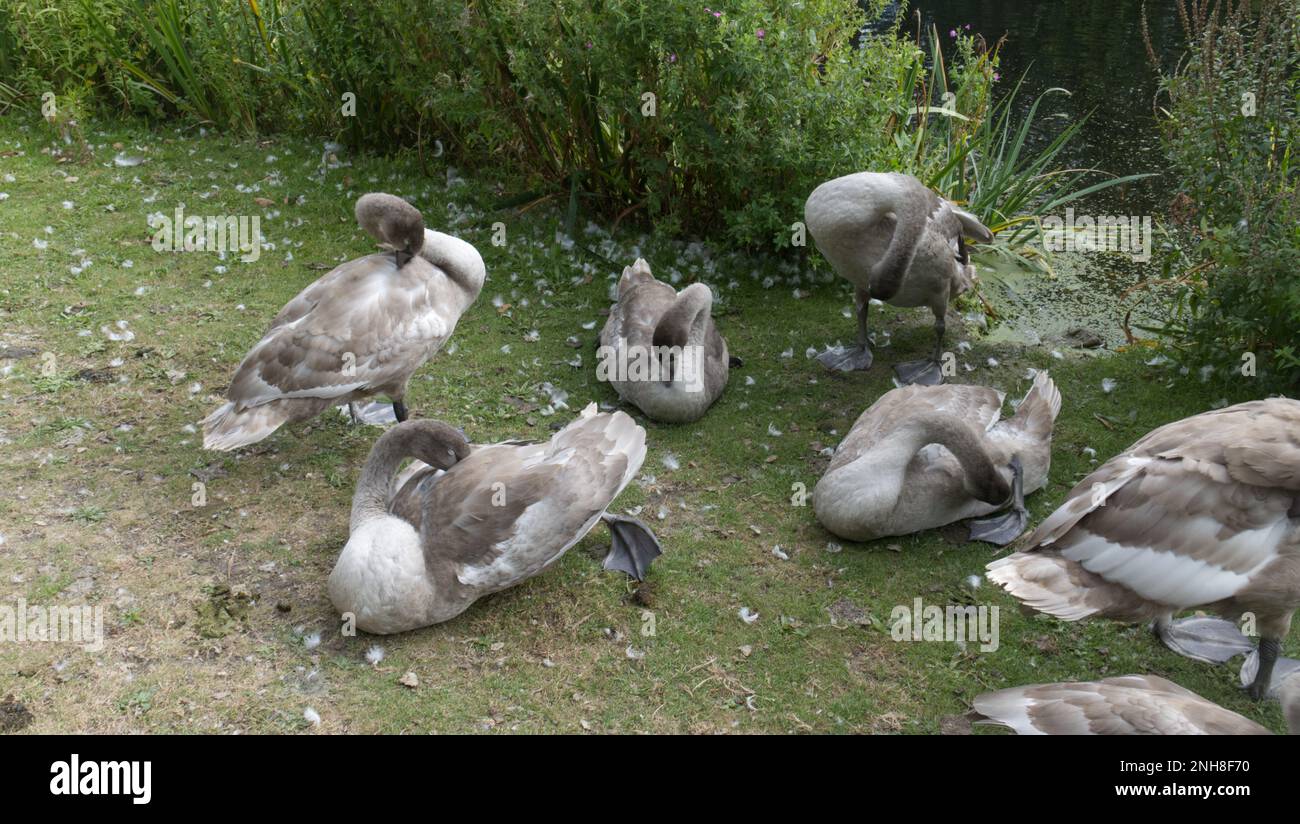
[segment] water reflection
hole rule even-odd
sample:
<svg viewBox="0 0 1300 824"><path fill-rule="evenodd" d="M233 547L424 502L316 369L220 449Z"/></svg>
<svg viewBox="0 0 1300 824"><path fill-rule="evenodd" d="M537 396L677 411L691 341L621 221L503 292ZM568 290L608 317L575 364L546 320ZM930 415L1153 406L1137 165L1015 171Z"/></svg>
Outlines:
<svg viewBox="0 0 1300 824"><path fill-rule="evenodd" d="M1069 89L1071 96L1053 95L1044 103L1032 136L1042 144L1069 119L1074 120L1093 110L1094 114L1060 159L1071 166L1099 168L1120 175L1162 170L1164 163L1153 113L1157 77L1148 61L1141 35L1141 0L1072 0L1068 4L1027 0L924 0L911 5L902 30L913 38L917 32L914 11L919 9L923 27L936 26L942 35L968 23L991 43L1006 36L1001 52L1001 83L1004 90L1028 71L1019 102L1025 108L1044 90L1053 86ZM1095 208L1134 213L1162 212L1170 196L1168 180L1156 177L1099 195ZM1183 44L1174 0L1147 0L1147 13L1153 44L1162 60L1172 65ZM900 12L898 2L887 7L881 22L886 25Z"/></svg>
<svg viewBox="0 0 1300 824"><path fill-rule="evenodd" d="M991 43L1005 36L1001 52L1001 90L1006 92L1021 75L1026 76L1017 104L1023 112L1044 89L1066 87L1072 96L1053 95L1045 100L1030 136L1035 145L1043 145L1067 123L1094 112L1072 143L1057 157L1061 165L1096 168L1119 175L1163 171L1165 164L1153 111L1158 79L1147 58L1141 30L1142 0L1074 0L1064 3L1024 0L922 0L910 6L901 32L915 38L917 8L926 31L932 24L944 35L967 24ZM1134 299L1126 291L1155 274L1155 268L1115 254L1058 255L1055 280L1004 269L983 271L984 293L1009 317L995 336L1030 343L1049 341L1075 325L1090 328L1112 345L1122 342L1121 320ZM1163 216L1172 193L1169 177L1159 176L1101 192L1077 205L1082 212ZM1174 64L1184 45L1174 0L1146 0L1148 25L1157 55L1167 67ZM1139 307L1131 320L1141 324L1159 312L1155 304ZM893 2L876 25L886 29L900 10Z"/></svg>

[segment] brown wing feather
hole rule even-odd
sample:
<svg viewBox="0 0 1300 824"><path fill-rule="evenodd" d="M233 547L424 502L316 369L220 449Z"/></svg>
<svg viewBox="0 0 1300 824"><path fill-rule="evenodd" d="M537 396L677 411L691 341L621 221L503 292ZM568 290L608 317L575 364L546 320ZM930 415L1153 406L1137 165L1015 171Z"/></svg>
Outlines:
<svg viewBox="0 0 1300 824"><path fill-rule="evenodd" d="M1270 734L1265 728L1158 676L1124 676L1092 682L1042 684L1008 689L981 695L974 700L975 710L990 719L1024 733L1112 735L1159 734Z"/></svg>
<svg viewBox="0 0 1300 824"><path fill-rule="evenodd" d="M317 397L343 396L358 388L376 390L402 383L448 334L436 317L428 283L431 265L422 259L413 260L399 272L391 255L374 255L347 262L302 292L282 310L261 342L250 351L236 372L226 396L242 409L289 395Z"/></svg>
<svg viewBox="0 0 1300 824"><path fill-rule="evenodd" d="M627 414L597 415L594 404L548 443L524 446L496 446L479 449L438 479L427 497L421 531L431 564L452 563L460 580L491 588L504 586L540 571L584 535L627 482L644 457L644 431Z"/></svg>
<svg viewBox="0 0 1300 824"><path fill-rule="evenodd" d="M564 487L557 482L561 467L549 463L525 469L513 449L483 451L475 454L496 454L493 461L455 468L434 485L426 501L425 517L421 527L422 538L427 535L435 540L424 540L425 547L436 547L438 560L460 565L485 566L500 558L503 545L516 534L520 518L526 509L549 495L566 498Z"/></svg>
<svg viewBox="0 0 1300 824"><path fill-rule="evenodd" d="M1214 538L1220 541L1246 529L1257 529L1280 517L1293 503L1293 497L1280 490L1300 490L1300 401L1272 399L1238 405L1176 421L1152 431L1083 479L1070 492L1066 502L1040 525L1027 541L1026 549L1054 542L1086 518L1088 529L1126 544L1180 551L1167 543L1135 544L1137 532L1150 541L1163 533L1176 539L1183 531L1173 528L1178 519L1209 514L1223 523L1225 531ZM1130 458L1152 458L1147 462L1133 462Z"/></svg>

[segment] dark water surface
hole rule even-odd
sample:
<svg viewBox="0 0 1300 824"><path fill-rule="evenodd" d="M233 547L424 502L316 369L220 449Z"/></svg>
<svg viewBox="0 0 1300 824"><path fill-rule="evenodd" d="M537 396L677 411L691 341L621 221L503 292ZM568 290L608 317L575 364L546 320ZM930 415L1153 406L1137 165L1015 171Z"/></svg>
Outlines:
<svg viewBox="0 0 1300 824"><path fill-rule="evenodd" d="M1058 165L1102 170L1119 176L1164 171L1165 165L1154 113L1158 80L1143 43L1141 0L1072 0L1068 2L1034 2L1030 0L917 0L907 10L902 32L916 36L916 10L926 31L933 24L945 40L954 28L981 34L990 45L1005 37L1000 50L1000 90L1005 93L1024 75L1016 106L1023 113L1040 93L1052 87L1066 88L1071 95L1050 95L1039 109L1031 136L1034 145L1042 146L1064 126L1092 112L1081 131L1058 157ZM1155 273L1153 267L1116 254L1065 254L1054 257L1055 278L981 269L986 294L1010 316L995 334L1026 343L1049 342L1076 326L1087 327L1112 344L1122 342L1121 319L1137 299L1127 290ZM1173 193L1170 178L1161 175L1102 192L1073 204L1078 213L1148 215L1156 222L1165 214ZM1185 43L1174 0L1146 0L1148 26L1156 55L1166 69L1176 63ZM1153 303L1135 306L1134 321L1150 320L1159 310ZM900 12L894 3L883 17L888 21Z"/></svg>
<svg viewBox="0 0 1300 824"><path fill-rule="evenodd" d="M1140 0L1071 0L1067 2L1035 2L1031 0L921 0L912 4L903 30L915 34L914 11L919 9L925 29L934 24L942 37L968 23L991 44L1006 36L1000 51L1001 86L1006 91L1024 74L1026 80L1017 101L1025 109L1040 92L1052 87L1064 87L1072 96L1051 95L1040 109L1034 132L1038 140L1059 130L1062 125L1093 112L1080 134L1061 156L1068 165L1097 168L1119 175L1162 171L1164 163L1152 109L1158 84L1143 43ZM1146 0L1148 25L1157 54L1166 67L1173 65L1185 44L1173 0ZM1100 195L1098 200L1117 211L1132 213L1163 213L1170 197L1169 182L1155 177L1126 187L1120 192Z"/></svg>

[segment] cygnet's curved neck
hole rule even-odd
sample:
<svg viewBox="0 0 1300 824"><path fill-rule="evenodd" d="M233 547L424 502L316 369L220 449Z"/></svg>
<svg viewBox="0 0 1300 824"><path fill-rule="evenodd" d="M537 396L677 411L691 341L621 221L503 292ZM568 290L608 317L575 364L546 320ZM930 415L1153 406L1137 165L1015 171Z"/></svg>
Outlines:
<svg viewBox="0 0 1300 824"><path fill-rule="evenodd" d="M987 449L985 439L968 422L949 414L931 411L912 415L855 462L871 473L873 486L905 494L906 471L912 459L920 449L929 444L940 444L954 455L962 467L965 487L980 500L999 499L1008 487Z"/></svg>
<svg viewBox="0 0 1300 824"><path fill-rule="evenodd" d="M712 302L712 293L708 286L701 284L693 284L682 291L656 324L652 342L656 346L669 346L702 345L710 314Z"/></svg>
<svg viewBox="0 0 1300 824"><path fill-rule="evenodd" d="M483 285L486 274L485 266L481 256L472 244L458 238L426 228L424 242L419 253L425 260L441 269L466 295L466 306L476 299Z"/></svg>
<svg viewBox="0 0 1300 824"><path fill-rule="evenodd" d="M419 420L399 424L382 435L373 446L357 483L353 499L350 523L351 531L367 521L388 516L396 472L403 460L413 456L436 468L448 468L468 453L469 448L463 437L445 424L433 421Z"/></svg>

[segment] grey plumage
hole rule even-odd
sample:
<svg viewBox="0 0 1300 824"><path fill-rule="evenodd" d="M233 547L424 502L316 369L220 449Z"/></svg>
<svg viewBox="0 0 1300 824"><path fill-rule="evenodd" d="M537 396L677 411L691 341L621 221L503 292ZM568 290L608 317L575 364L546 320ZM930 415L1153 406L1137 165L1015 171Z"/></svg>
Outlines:
<svg viewBox="0 0 1300 824"><path fill-rule="evenodd" d="M421 213L403 199L384 193L369 193L358 199L354 210L358 225L384 246L394 251L396 264L399 268L421 251L425 240L425 227Z"/></svg>
<svg viewBox="0 0 1300 824"><path fill-rule="evenodd" d="M374 447L356 491L350 538L329 578L330 597L340 612L355 614L359 628L376 633L398 632L448 620L485 595L512 586L545 570L587 534L639 469L645 457L645 431L624 413L600 414L593 403L547 443L501 443L459 449L463 437L445 425L415 420L394 427ZM415 464L394 479L399 462L408 454L434 455L434 460ZM435 442L416 452L411 438L428 436ZM377 495L387 498L381 512L372 504ZM394 434L411 431L405 442Z"/></svg>
<svg viewBox="0 0 1300 824"><path fill-rule="evenodd" d="M867 312L871 298L902 307L926 306L934 313L938 345L931 360L899 369L906 382L938 383L943 379L937 365L942 351L946 310L950 300L970 288L976 278L963 237L987 243L993 234L974 216L935 194L912 175L861 172L825 182L813 191L805 204L805 223L816 245L838 274L855 285L858 310L858 341L852 350L826 352L818 359L831 368L843 370L870 368L872 360L867 337Z"/></svg>
<svg viewBox="0 0 1300 824"><path fill-rule="evenodd" d="M1047 482L1053 425L1062 401L1047 372L1040 372L1013 417L1000 421L1003 395L992 388L968 385L908 386L889 391L863 412L839 446L813 493L814 512L823 526L840 537L860 541L920 531L997 511L1008 500L1012 477L1011 460L1017 456L1022 464L1024 492L1034 492Z"/></svg>
<svg viewBox="0 0 1300 824"><path fill-rule="evenodd" d="M486 274L481 257L469 243L426 229L419 211L392 195L367 194L357 201L358 223L397 253L370 255L344 263L304 289L284 307L238 367L226 393L227 401L203 420L205 449L230 450L262 440L283 424L309 419L330 407L383 393L400 405L411 375L447 341L463 311L476 299Z"/></svg>
<svg viewBox="0 0 1300 824"><path fill-rule="evenodd" d="M1267 728L1158 676L1148 675L1130 675L1091 682L1040 684L1006 689L979 695L973 701L974 711L983 717L982 722L1008 727L1019 734L1076 735L1191 734L1236 735L1271 735ZM1282 700L1292 734L1300 734L1300 678L1292 678L1285 687Z"/></svg>
<svg viewBox="0 0 1300 824"><path fill-rule="evenodd" d="M600 335L601 356L619 362L621 352L655 354L675 347L695 358L688 365L668 357L660 358L662 379L654 380L623 376L610 378L610 383L621 398L634 404L651 419L674 423L698 420L721 394L729 378L729 352L711 317L712 291L702 283L691 284L678 293L673 287L654 278L647 262L639 258L633 265L625 268L618 286L618 298ZM673 370L680 367L686 379L675 379ZM598 377L604 372L598 360Z"/></svg>
<svg viewBox="0 0 1300 824"><path fill-rule="evenodd" d="M1158 630L1168 641L1173 613L1197 607L1233 620L1252 613L1262 638L1260 674L1250 691L1258 698L1266 691L1281 640L1286 636L1300 599L1300 401L1277 398L1242 404L1193 416L1158 428L1092 472L1071 491L1065 503L1040 524L1019 552L988 565L988 577L1031 608L1071 621L1091 617L1135 621L1156 620Z"/></svg>

